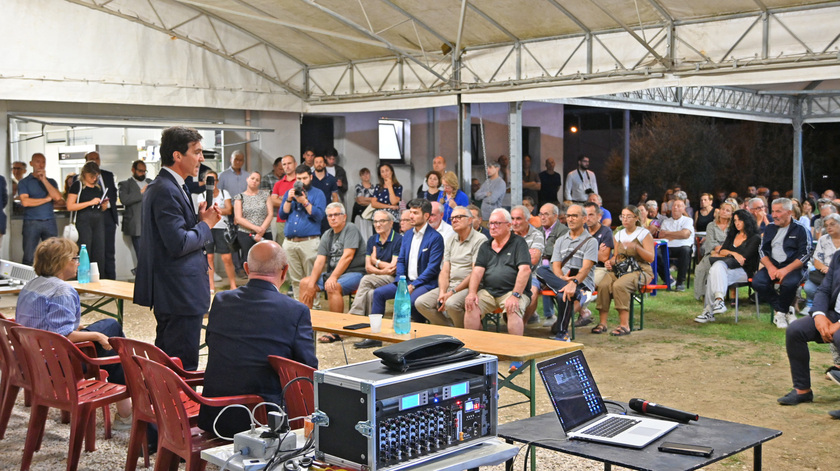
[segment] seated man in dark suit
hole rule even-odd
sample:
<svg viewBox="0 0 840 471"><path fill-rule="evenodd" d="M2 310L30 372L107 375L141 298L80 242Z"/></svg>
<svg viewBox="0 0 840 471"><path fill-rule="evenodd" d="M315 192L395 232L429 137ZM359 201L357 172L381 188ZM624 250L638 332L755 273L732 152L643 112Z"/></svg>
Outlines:
<svg viewBox="0 0 840 471"><path fill-rule="evenodd" d="M813 393L811 389L809 360L810 362L809 342L831 343L840 349L840 307L837 302L840 292L840 250L834 254L828 271L815 296L811 313L790 323L786 332L786 347L794 389L777 401L783 405L794 405L805 402L813 402ZM831 368L827 374L835 383L840 382L840 371ZM840 418L840 409L828 412L833 418Z"/></svg>
<svg viewBox="0 0 840 471"><path fill-rule="evenodd" d="M268 362L267 355L278 355L317 368L318 364L312 340L313 334L309 309L301 303L280 293L288 268L285 251L275 241L262 241L252 247L244 267L250 279L245 286L216 294L209 316L206 334L208 356L203 394L208 397L215 397L245 394L258 394L269 402L280 404L282 390L278 376ZM232 408L223 413L215 427L221 435L229 436L249 428L250 420L242 408ZM198 420L199 427L210 432L221 409L202 406Z"/></svg>

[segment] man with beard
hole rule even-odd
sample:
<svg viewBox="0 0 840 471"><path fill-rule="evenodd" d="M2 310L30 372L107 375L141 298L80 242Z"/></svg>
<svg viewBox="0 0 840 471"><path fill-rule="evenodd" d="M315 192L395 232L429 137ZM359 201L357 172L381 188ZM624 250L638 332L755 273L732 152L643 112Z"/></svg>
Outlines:
<svg viewBox="0 0 840 471"><path fill-rule="evenodd" d="M132 177L120 182L119 185L119 198L124 206L124 212L122 224L122 232L131 238L132 243L135 253L135 257L139 257L140 240L142 225L142 216L141 209L142 199L148 185L153 180L146 178L146 165L144 161L140 160L135 160L132 165ZM136 273L133 268L132 273Z"/></svg>
<svg viewBox="0 0 840 471"><path fill-rule="evenodd" d="M321 224L325 217L326 199L323 192L312 185L312 177L308 166L301 164L295 170L296 181L302 184L303 188L299 190L292 188L283 195L279 213L280 218L286 220L283 247L287 254L289 269L290 282L296 298L299 299L299 289L300 281L312 271L321 233Z"/></svg>
<svg viewBox="0 0 840 471"><path fill-rule="evenodd" d="M598 193L597 181L594 172L589 170L589 165L590 159L586 156L580 156L578 159L578 168L567 175L565 187L565 199L581 204L587 202L589 193Z"/></svg>

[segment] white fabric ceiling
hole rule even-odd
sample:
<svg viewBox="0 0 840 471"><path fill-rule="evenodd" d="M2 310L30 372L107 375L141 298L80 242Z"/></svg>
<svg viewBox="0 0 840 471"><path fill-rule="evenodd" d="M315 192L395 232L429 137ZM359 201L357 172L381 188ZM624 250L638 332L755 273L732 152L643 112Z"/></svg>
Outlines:
<svg viewBox="0 0 840 471"><path fill-rule="evenodd" d="M0 99L141 104L309 112L325 112L441 106L464 102L494 102L593 96L660 86L717 85L762 86L782 84L781 89L801 90L840 76L839 33L840 3L809 0L634 0L488 0L423 2L400 0L5 0L0 26L5 33L0 48ZM453 59L452 49L464 52Z"/></svg>

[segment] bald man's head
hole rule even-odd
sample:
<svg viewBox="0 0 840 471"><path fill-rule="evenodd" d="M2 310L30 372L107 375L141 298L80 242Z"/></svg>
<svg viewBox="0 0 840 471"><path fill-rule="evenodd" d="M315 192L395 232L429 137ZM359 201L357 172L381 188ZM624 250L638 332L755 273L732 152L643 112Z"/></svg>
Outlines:
<svg viewBox="0 0 840 471"><path fill-rule="evenodd" d="M280 274L284 274L287 267L287 258L284 250L278 243L268 240L266 241L260 241L251 248L248 253L246 270L248 271L249 278L260 277L258 278L271 277L275 277Z"/></svg>

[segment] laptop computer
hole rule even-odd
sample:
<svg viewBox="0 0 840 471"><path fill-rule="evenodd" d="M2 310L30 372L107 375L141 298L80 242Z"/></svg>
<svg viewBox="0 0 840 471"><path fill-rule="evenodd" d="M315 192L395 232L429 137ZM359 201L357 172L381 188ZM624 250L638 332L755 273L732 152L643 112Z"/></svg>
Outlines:
<svg viewBox="0 0 840 471"><path fill-rule="evenodd" d="M582 351L577 351L538 363L538 370L562 427L568 438L598 442L633 448L642 448L677 427L677 423L657 419L608 413L605 404L593 378Z"/></svg>

